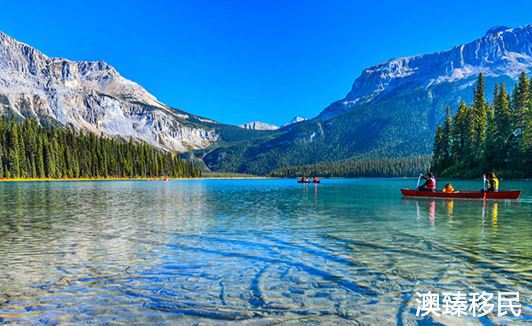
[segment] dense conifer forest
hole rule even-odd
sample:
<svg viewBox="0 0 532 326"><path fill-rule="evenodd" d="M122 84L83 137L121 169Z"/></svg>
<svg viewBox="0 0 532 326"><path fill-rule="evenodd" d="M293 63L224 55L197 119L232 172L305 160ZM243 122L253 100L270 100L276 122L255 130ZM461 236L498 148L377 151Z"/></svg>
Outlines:
<svg viewBox="0 0 532 326"><path fill-rule="evenodd" d="M84 178L117 177L129 178L142 177L195 177L201 175L201 171L190 162L183 160L176 154L159 150L145 143L136 144L131 141L127 142L89 133L78 132L70 128L46 128L42 126L35 120L26 119L17 123L14 117L8 118L4 116L0 120L0 177L7 178Z"/></svg>
<svg viewBox="0 0 532 326"><path fill-rule="evenodd" d="M523 71L511 94L506 90L504 83L496 84L494 91L494 98L491 104L486 103L484 96L485 90L483 74L479 74L477 84L474 88L474 99L472 104L461 103L456 113L452 116L447 106L447 116L443 125L437 127L431 168L437 176L474 178L492 171L500 176L513 177L524 177L532 175L532 79L528 80L526 75Z"/></svg>
<svg viewBox="0 0 532 326"><path fill-rule="evenodd" d="M425 155L409 158L383 159L356 161L344 161L282 168L272 171L268 176L277 177L370 177L387 177L410 176L417 176L422 171L426 171L430 164L430 155Z"/></svg>

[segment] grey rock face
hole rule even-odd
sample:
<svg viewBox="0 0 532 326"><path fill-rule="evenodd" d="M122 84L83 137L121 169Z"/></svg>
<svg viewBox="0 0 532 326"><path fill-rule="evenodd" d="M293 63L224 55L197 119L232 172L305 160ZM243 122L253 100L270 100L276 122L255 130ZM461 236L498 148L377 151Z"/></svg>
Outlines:
<svg viewBox="0 0 532 326"><path fill-rule="evenodd" d="M309 120L304 118L298 117L296 116L287 123L282 126L283 127L284 127L294 124L304 121Z"/></svg>
<svg viewBox="0 0 532 326"><path fill-rule="evenodd" d="M241 125L238 126L245 129L258 130L276 130L280 128L277 126L260 122L256 121L253 122Z"/></svg>
<svg viewBox="0 0 532 326"><path fill-rule="evenodd" d="M145 141L158 147L182 152L191 149L204 148L219 137L214 131L195 127L187 123L187 119L198 117L180 113L160 102L139 85L122 77L114 68L103 61L95 62L75 62L60 58L49 58L37 50L0 32L0 113L9 111L17 115L35 118L39 120L50 119L72 127L110 136L117 136Z"/></svg>
<svg viewBox="0 0 532 326"><path fill-rule="evenodd" d="M393 59L364 70L359 78L355 80L351 90L344 99L334 103L323 111L317 118L326 119L337 115L352 109L358 105L366 103L376 103L385 98L392 93L403 92L420 87L428 87L445 82L459 83L461 87L470 86L471 78L481 73L489 77L507 76L514 79L523 71L530 72L532 65L532 24L517 28L510 28L499 26L490 29L485 36L470 43L455 47L451 50L404 58Z"/></svg>

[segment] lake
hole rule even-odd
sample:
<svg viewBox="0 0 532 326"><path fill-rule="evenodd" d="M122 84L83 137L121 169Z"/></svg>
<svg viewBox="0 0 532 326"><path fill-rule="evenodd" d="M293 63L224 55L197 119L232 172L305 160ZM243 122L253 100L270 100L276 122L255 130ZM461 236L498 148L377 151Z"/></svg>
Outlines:
<svg viewBox="0 0 532 326"><path fill-rule="evenodd" d="M523 189L520 200L456 200L404 199L399 191L401 187L415 187L417 179L324 179L322 184L297 184L295 180L178 180L167 182L128 181L2 182L0 188L0 323L27 324L224 324L285 324L454 325L480 322L487 325L532 323L532 184L527 181L501 181L501 189ZM484 316L437 314L416 317L423 294L439 294L439 306L443 312L444 293L492 293L495 307ZM519 292L520 316L498 314L498 292L504 294ZM482 181L452 181L456 190L476 190L482 187ZM445 182L440 180L437 188L442 188Z"/></svg>

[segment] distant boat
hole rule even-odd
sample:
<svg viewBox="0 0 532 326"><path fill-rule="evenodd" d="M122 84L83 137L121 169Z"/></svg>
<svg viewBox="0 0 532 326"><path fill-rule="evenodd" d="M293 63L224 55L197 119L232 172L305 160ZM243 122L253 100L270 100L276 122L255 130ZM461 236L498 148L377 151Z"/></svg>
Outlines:
<svg viewBox="0 0 532 326"><path fill-rule="evenodd" d="M314 183L318 184L322 182L318 180L319 181L305 181L299 180L296 182L301 183Z"/></svg>
<svg viewBox="0 0 532 326"><path fill-rule="evenodd" d="M433 192L423 191L419 191L408 189L401 189L402 195L408 197L425 197L448 198L455 198L478 199L483 199L484 197L488 199L517 199L521 194L521 190L502 191L496 192L486 192L486 193L479 191L461 191L457 192L447 193L441 191Z"/></svg>

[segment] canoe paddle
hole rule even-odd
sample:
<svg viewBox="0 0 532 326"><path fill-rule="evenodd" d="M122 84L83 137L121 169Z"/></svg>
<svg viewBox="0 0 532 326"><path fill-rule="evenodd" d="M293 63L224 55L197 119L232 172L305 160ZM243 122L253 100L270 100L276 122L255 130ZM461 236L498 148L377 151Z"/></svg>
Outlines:
<svg viewBox="0 0 532 326"><path fill-rule="evenodd" d="M487 190L486 185L486 178L484 173L483 175L483 185L484 199L485 202L486 198L486 194Z"/></svg>

